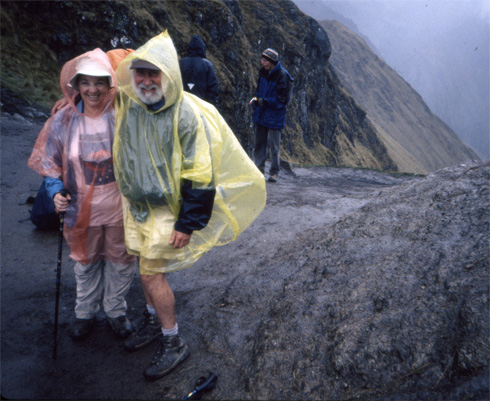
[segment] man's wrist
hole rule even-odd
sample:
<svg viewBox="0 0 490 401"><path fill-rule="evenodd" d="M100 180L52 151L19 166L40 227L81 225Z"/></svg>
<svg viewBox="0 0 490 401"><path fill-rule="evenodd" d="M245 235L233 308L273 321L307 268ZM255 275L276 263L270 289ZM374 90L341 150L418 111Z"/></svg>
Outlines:
<svg viewBox="0 0 490 401"><path fill-rule="evenodd" d="M181 221L177 221L175 224L175 228L174 226L175 231L177 231L185 234L192 235L193 231L192 229L189 229L183 225L183 224L179 222Z"/></svg>

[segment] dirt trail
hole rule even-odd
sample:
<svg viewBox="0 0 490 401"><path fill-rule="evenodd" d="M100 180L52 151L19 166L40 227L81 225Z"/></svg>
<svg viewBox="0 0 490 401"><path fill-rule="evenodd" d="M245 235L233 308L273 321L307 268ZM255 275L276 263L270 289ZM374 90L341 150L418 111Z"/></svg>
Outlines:
<svg viewBox="0 0 490 401"><path fill-rule="evenodd" d="M151 346L137 353L127 354L105 325L100 325L88 340L75 343L67 335L68 325L73 316L75 285L72 262L68 257L68 248L63 249L58 360L52 360L55 279L58 233L38 231L28 220L30 205L25 204L26 199L37 192L42 179L25 165L42 124L3 114L1 118L1 188L1 228L2 232L1 265L1 396L10 399L143 399L182 398L192 387L195 380L209 369L214 369L220 377L212 396L216 399L227 399L231 394L226 386L242 378L233 377L235 361L220 353L221 344L213 342L213 330L219 330L220 321L215 326L202 320L215 308L236 301L231 312L246 321L256 307L227 298L227 290L241 280L261 285L260 278L253 278L254 266L259 266L306 230L329 226L343 217L356 211L385 188L420 178L345 168L294 168L294 175L282 171L278 184L267 184L268 200L264 212L234 243L211 250L193 268L170 274L169 279L176 293L179 325L191 348L191 358L168 377L153 383L145 382L142 373L156 349ZM144 305L139 282L136 278L128 296L131 318L138 317ZM227 346L246 341L247 327L243 326L230 333ZM222 320L226 323L226 312L222 310Z"/></svg>

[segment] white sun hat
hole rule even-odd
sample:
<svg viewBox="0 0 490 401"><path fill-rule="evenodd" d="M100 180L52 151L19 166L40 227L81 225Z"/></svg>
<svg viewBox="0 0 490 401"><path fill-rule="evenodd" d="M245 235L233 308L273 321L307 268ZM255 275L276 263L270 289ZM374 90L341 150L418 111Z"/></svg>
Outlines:
<svg viewBox="0 0 490 401"><path fill-rule="evenodd" d="M113 87L113 81L111 73L99 63L91 58L87 57L83 57L78 60L76 67L76 72L70 80L68 84L71 87L76 90L79 90L77 84L77 79L78 75L83 75L99 77L108 77L110 87Z"/></svg>

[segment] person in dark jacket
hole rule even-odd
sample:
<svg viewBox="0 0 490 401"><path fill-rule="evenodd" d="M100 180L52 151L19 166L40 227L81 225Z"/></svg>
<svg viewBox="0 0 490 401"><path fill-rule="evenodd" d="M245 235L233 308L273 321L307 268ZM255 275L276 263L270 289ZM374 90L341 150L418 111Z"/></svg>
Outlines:
<svg viewBox="0 0 490 401"><path fill-rule="evenodd" d="M255 163L261 172L264 173L266 157L267 157L267 144L269 139L271 151L271 164L268 182L277 182L277 177L279 172L280 154L280 146L281 130L285 128L286 109L289 101L290 84L293 80L289 73L283 68L279 60L279 55L275 50L268 48L263 53L261 57L261 67L257 84L256 95L250 103L253 107L253 120L255 124Z"/></svg>
<svg viewBox="0 0 490 401"><path fill-rule="evenodd" d="M218 83L212 62L206 59L206 47L204 42L198 35L194 35L191 39L188 46L188 56L180 60L179 64L181 72L184 90L195 95L217 107L219 99L219 90Z"/></svg>

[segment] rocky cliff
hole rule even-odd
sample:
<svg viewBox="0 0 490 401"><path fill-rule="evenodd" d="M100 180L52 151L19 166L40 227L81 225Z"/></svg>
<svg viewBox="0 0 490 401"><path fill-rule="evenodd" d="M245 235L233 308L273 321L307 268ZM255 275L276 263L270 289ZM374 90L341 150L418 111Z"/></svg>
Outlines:
<svg viewBox="0 0 490 401"><path fill-rule="evenodd" d="M420 180L415 180L380 191L369 203L332 225L313 229L295 237L294 242L275 253L261 270L269 279L268 294L263 296L264 311L251 348L251 367L244 376L249 377L252 399L375 400L488 400L490 341L488 335L490 326L489 309L489 192L490 163L484 164L469 163L437 171ZM254 293L255 303L260 297Z"/></svg>
<svg viewBox="0 0 490 401"><path fill-rule="evenodd" d="M48 107L61 95L57 83L60 69L65 61L85 51L98 47L108 51L114 47L137 47L167 28L181 57L186 56L187 42L193 34L198 34L206 41L208 58L214 63L220 84L222 102L219 108L246 150L251 154L253 139L253 126L248 101L253 95L261 53L267 46L279 50L282 63L295 79L288 111L287 126L283 135L283 158L299 163L355 166L397 171L399 167L388 154L386 146L362 109L339 83L339 79L329 62L331 50L328 36L316 21L305 15L289 0L241 1L228 0L190 1L101 1L97 2L5 1L1 2L2 66L2 102L4 111L15 111L12 99L19 98Z"/></svg>
<svg viewBox="0 0 490 401"><path fill-rule="evenodd" d="M346 88L367 113L388 149L388 153L402 171L421 172L428 172L460 162L480 158L460 140L454 131L431 111L418 93L389 66L373 52L362 38L337 21L321 21L321 25L328 33L332 46L332 55L330 60Z"/></svg>

